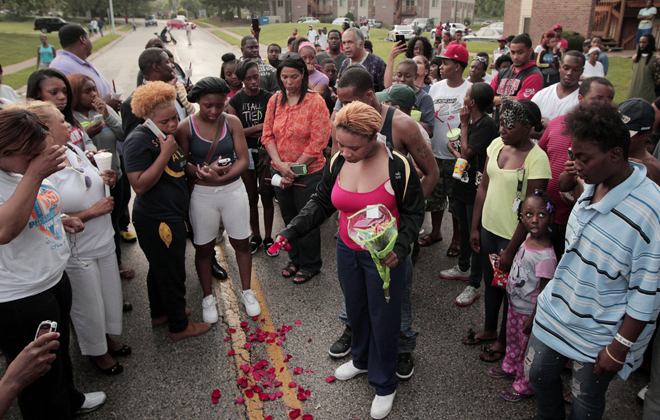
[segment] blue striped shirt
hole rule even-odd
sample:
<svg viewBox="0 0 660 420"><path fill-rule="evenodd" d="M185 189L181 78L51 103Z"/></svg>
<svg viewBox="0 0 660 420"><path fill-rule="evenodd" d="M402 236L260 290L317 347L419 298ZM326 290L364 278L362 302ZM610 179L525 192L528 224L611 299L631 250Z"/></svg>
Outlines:
<svg viewBox="0 0 660 420"><path fill-rule="evenodd" d="M642 164L630 163L635 170L626 180L607 193L598 203L591 205L595 185L585 185L585 190L570 214L566 234L566 249L553 278L539 296L533 332L538 339L556 351L574 360L593 363L601 350L612 342L621 325L626 314L637 320L649 322L626 357L625 363L619 375L624 379L642 363L643 354L653 334L660 304L660 297L658 293L660 266L660 188L646 177L646 169Z"/></svg>

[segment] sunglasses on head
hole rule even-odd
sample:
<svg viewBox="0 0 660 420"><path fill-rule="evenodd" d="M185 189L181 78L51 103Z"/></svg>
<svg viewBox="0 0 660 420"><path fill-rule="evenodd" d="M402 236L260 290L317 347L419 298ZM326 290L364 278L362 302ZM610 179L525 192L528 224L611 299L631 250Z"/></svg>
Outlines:
<svg viewBox="0 0 660 420"><path fill-rule="evenodd" d="M480 56L475 56L473 59L473 61L480 61L482 63L487 64L488 61L489 60L484 57Z"/></svg>
<svg viewBox="0 0 660 420"><path fill-rule="evenodd" d="M299 59L301 58L300 54L293 52L288 52L279 55L279 60L281 61L285 60L289 58L294 59Z"/></svg>

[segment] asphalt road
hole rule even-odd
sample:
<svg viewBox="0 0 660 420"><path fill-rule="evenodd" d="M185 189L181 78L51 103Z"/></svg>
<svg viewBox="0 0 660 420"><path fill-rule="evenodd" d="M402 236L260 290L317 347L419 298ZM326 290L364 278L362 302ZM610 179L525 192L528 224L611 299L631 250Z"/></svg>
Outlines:
<svg viewBox="0 0 660 420"><path fill-rule="evenodd" d="M253 258L253 288L259 289L263 313L256 322L247 318L241 305L236 305L240 288L235 258L226 237L223 243L230 280L215 285L221 319L206 335L176 343L170 340L166 327L152 328L150 324L146 284L147 262L138 244L122 244L125 262L136 270L136 279L122 282L125 299L133 304L133 311L124 315L124 331L119 340L133 347L133 355L120 359L126 370L117 377L106 377L81 355L75 337L71 340L76 387L84 392L104 390L109 396L105 406L84 418L95 419L262 419L271 414L274 419L288 420L291 409L299 408L316 419L338 420L367 419L374 394L364 375L347 382L326 383L325 379L343 362L330 359L326 351L344 329L337 319L342 297L337 279L334 251L334 221L329 221L322 227L322 250L324 263L322 273L304 285L296 285L280 276L280 269L287 263L286 254L270 259L261 248ZM455 264L455 260L445 256L450 237L450 221L446 216L443 231L445 240L423 250L415 270L414 298L414 327L421 332L415 353L415 373L409 381L400 383L390 419L527 419L535 417L535 398L508 404L497 395L510 384L510 380L493 380L485 374L492 364L479 361L480 348L462 345L461 339L469 328L479 329L483 322L483 298L470 307L460 308L452 302L465 286L463 282L438 279L438 272ZM124 89L124 98L135 88L138 56L157 28L138 27L138 31L129 33L110 49L92 59L93 64L106 76ZM183 67L192 62L195 80L208 75L219 75L222 54L234 49L200 28L194 31L193 46L187 46L184 30L173 30L180 43L172 49ZM284 397L262 403L256 396L239 405L234 400L245 395L236 380L244 376L239 367L244 364L256 365L261 359L269 362L282 386L264 388L268 394L283 390ZM641 409L636 400L636 392L650 380L647 374L634 373L627 382L617 379L610 386L605 418L641 418ZM201 321L201 292L193 264L194 248L187 246L187 296L192 320ZM283 325L291 327L281 344L252 341L250 350L244 349L245 338L257 328L272 333ZM306 401L298 401L295 391L287 386L291 380L311 392ZM15 403L7 418L16 420L20 415ZM221 392L218 404L212 404L211 395L216 388ZM283 227L278 211L275 218L275 231ZM248 322L249 333L241 329L240 322ZM294 374L295 367L302 368L303 374ZM431 229L428 216L424 228Z"/></svg>

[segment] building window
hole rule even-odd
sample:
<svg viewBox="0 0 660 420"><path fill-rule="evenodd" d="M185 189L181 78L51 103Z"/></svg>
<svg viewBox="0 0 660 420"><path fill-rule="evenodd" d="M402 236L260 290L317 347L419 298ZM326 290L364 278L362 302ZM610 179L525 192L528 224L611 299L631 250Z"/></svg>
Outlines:
<svg viewBox="0 0 660 420"><path fill-rule="evenodd" d="M345 7L346 3L344 2L347 0L339 0L339 7Z"/></svg>
<svg viewBox="0 0 660 420"><path fill-rule="evenodd" d="M282 0L278 0L277 5L277 7L284 7L284 1Z"/></svg>
<svg viewBox="0 0 660 420"><path fill-rule="evenodd" d="M415 6L415 0L406 0L406 6Z"/></svg>
<svg viewBox="0 0 660 420"><path fill-rule="evenodd" d="M432 5L431 7L435 8L439 7L439 0L432 0Z"/></svg>
<svg viewBox="0 0 660 420"><path fill-rule="evenodd" d="M365 0L360 0L360 4L359 7L365 7Z"/></svg>

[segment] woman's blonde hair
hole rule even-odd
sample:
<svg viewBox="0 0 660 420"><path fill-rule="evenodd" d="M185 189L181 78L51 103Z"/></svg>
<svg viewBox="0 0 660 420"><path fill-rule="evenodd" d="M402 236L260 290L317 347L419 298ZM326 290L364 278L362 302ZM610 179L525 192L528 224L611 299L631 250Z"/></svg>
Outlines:
<svg viewBox="0 0 660 420"><path fill-rule="evenodd" d="M61 113L57 107L53 103L39 100L32 100L27 102L26 109L35 114L44 125L49 126L53 123L56 116Z"/></svg>
<svg viewBox="0 0 660 420"><path fill-rule="evenodd" d="M9 154L24 155L29 153L43 141L49 133L48 127L32 112L23 107L18 106L14 106L10 108L0 111L0 156L4 156Z"/></svg>
<svg viewBox="0 0 660 420"><path fill-rule="evenodd" d="M355 101L342 108L336 116L334 125L337 129L341 129L351 134L361 136L371 140L380 130L382 119L380 113L371 106L361 102Z"/></svg>
<svg viewBox="0 0 660 420"><path fill-rule="evenodd" d="M144 119L150 118L153 114L155 110L164 108L173 105L177 95L175 87L167 83L160 81L153 81L139 87L134 91L131 102L132 112L137 116Z"/></svg>

